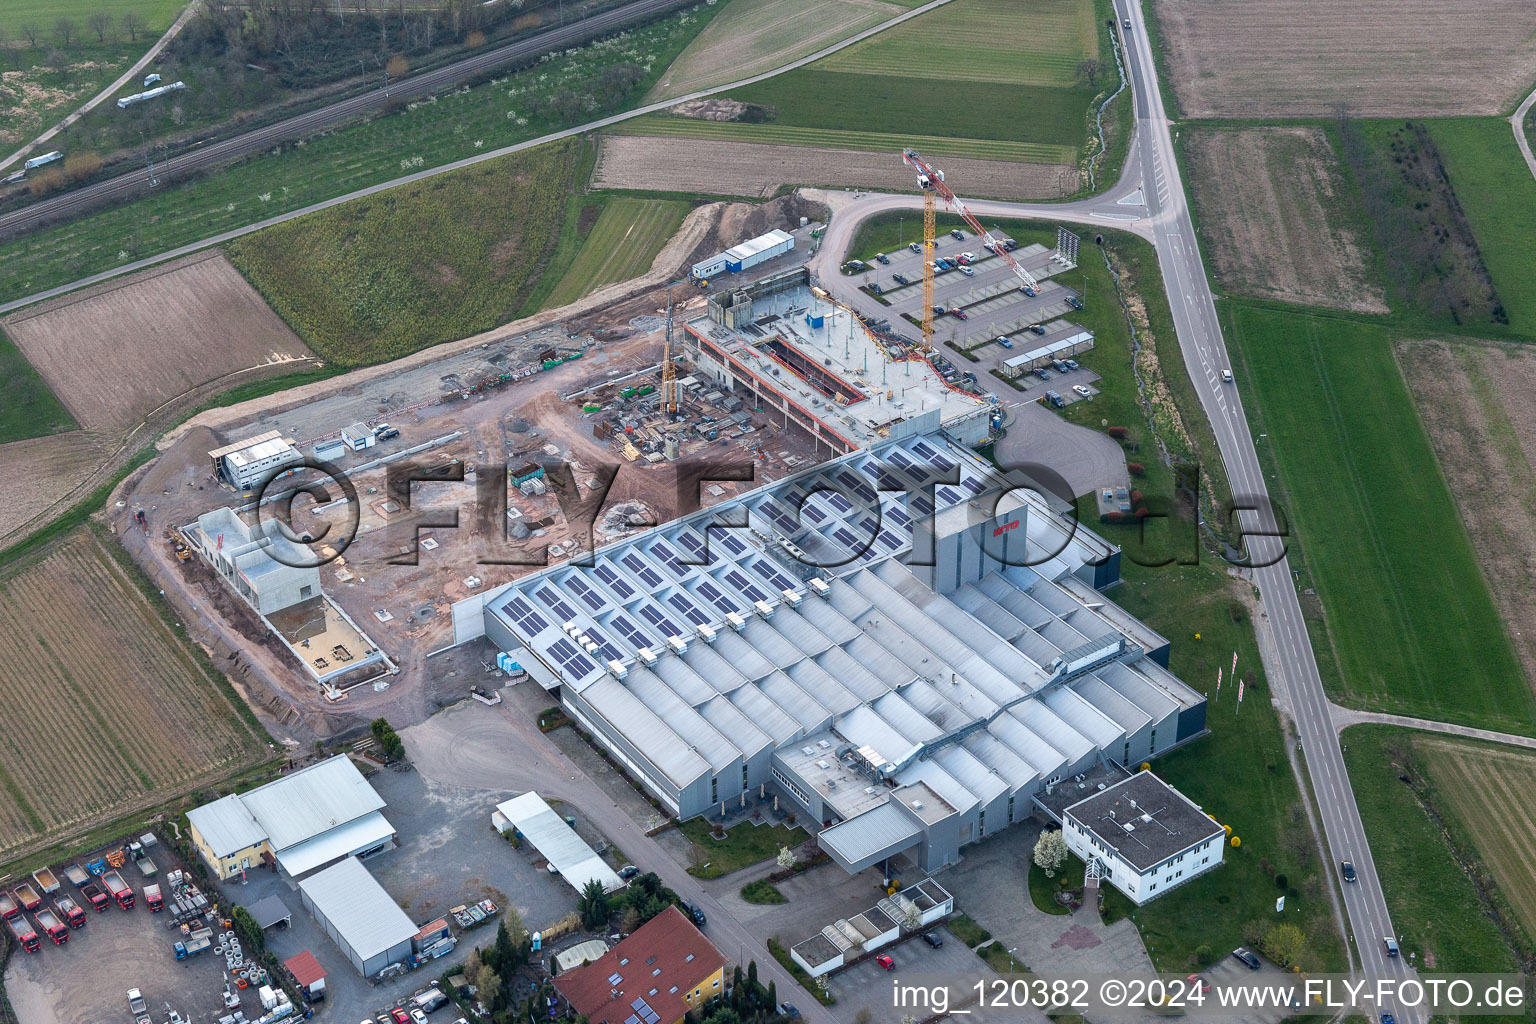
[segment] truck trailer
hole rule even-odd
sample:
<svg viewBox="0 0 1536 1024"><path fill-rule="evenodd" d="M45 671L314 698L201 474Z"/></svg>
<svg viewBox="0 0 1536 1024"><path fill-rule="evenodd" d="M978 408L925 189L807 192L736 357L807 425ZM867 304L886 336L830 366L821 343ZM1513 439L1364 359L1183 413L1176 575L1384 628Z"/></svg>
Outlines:
<svg viewBox="0 0 1536 1024"><path fill-rule="evenodd" d="M40 947L40 942L38 934L24 914L18 914L17 916L7 919L6 923L12 935L20 946L28 953L37 953Z"/></svg>
<svg viewBox="0 0 1536 1024"><path fill-rule="evenodd" d="M12 895L0 889L0 919L7 920L15 917L21 913L21 908Z"/></svg>
<svg viewBox="0 0 1536 1024"><path fill-rule="evenodd" d="M38 925L50 938L57 946L67 943L69 936L69 928L59 916L50 908L45 907L38 910L36 914Z"/></svg>
<svg viewBox="0 0 1536 1024"><path fill-rule="evenodd" d="M64 874L68 881L77 888L81 888L89 882L90 878L89 874L77 864L69 864L64 869Z"/></svg>
<svg viewBox="0 0 1536 1024"><path fill-rule="evenodd" d="M135 895L133 890L123 879L120 873L116 870L111 870L102 875L102 881L106 888L120 908L126 910L132 909L135 904Z"/></svg>
<svg viewBox="0 0 1536 1024"><path fill-rule="evenodd" d="M32 873L32 877L43 894L49 896L56 892L60 887L59 879L51 869L44 867Z"/></svg>
<svg viewBox="0 0 1536 1024"><path fill-rule="evenodd" d="M88 919L87 915L83 908L70 895L62 895L53 901L53 906L57 913L73 928L84 927Z"/></svg>
<svg viewBox="0 0 1536 1024"><path fill-rule="evenodd" d="M25 911L32 912L42 905L42 898L31 883L23 882L17 886L13 892L16 901Z"/></svg>
<svg viewBox="0 0 1536 1024"><path fill-rule="evenodd" d="M81 896L89 901L93 908L99 912L107 910L109 905L109 898L105 891L96 882L89 882L81 887Z"/></svg>

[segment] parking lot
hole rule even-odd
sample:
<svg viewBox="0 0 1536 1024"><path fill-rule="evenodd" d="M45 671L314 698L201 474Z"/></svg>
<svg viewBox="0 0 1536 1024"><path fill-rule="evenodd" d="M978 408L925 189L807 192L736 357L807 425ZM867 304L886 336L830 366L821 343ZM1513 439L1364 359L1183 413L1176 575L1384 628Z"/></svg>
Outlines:
<svg viewBox="0 0 1536 1024"><path fill-rule="evenodd" d="M138 896L135 907L125 912L112 903L106 911L94 912L67 880L56 895L69 894L87 907L87 925L70 931L66 945L56 945L42 934L38 953L13 952L5 974L6 991L19 1019L27 1024L93 1024L131 1019L126 994L129 988L141 989L150 1014L163 1021L169 1007L197 1021L217 1020L222 1011L225 960L211 951L182 961L176 961L172 944L183 937L173 926L168 912L150 913L144 904L143 887L155 881L164 885L165 875L178 864L164 843L151 851L160 873L148 880L131 862L119 871ZM263 1013L254 989L236 990L247 1017L253 1020Z"/></svg>

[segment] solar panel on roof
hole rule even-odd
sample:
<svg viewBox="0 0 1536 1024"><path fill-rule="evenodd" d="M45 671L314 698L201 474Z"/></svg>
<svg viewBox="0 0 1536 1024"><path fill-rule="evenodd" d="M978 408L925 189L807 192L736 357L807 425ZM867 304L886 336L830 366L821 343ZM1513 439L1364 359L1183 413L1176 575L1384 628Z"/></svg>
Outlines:
<svg viewBox="0 0 1536 1024"><path fill-rule="evenodd" d="M897 539L888 531L880 533L877 539L882 544L889 549L893 551L900 547L901 542Z"/></svg>
<svg viewBox="0 0 1536 1024"><path fill-rule="evenodd" d="M760 590L738 570L733 569L724 575L724 580L729 583L750 600L754 602L764 600L764 596Z"/></svg>
<svg viewBox="0 0 1536 1024"><path fill-rule="evenodd" d="M869 485L846 470L839 470L836 475L838 480L842 482L853 493L868 500L874 500L875 492Z"/></svg>
<svg viewBox="0 0 1536 1024"><path fill-rule="evenodd" d="M565 586L594 611L602 610L607 603L597 591L583 580L578 577L573 576L566 581Z"/></svg>
<svg viewBox="0 0 1536 1024"><path fill-rule="evenodd" d="M889 461L902 468L911 468L914 464L901 450L897 449L892 451L885 456Z"/></svg>
<svg viewBox="0 0 1536 1024"><path fill-rule="evenodd" d="M938 496L948 505L953 505L958 503L964 499L959 491L951 487L942 487L938 489Z"/></svg>
<svg viewBox="0 0 1536 1024"><path fill-rule="evenodd" d="M894 504L885 510L886 515L891 519L904 526L909 525L911 521L910 517L900 505Z"/></svg>
<svg viewBox="0 0 1536 1024"><path fill-rule="evenodd" d="M628 552L620 559L621 563L635 573L638 578L648 586L653 587L660 587L663 581L653 568L645 563L635 552Z"/></svg>
<svg viewBox="0 0 1536 1024"><path fill-rule="evenodd" d="M720 541L723 546L734 555L739 555L744 553L747 549L745 544L738 538L728 533L724 533L720 535Z"/></svg>
<svg viewBox="0 0 1536 1024"><path fill-rule="evenodd" d="M600 580L606 584L622 599L627 599L635 595L635 591L611 566L604 564L597 567L595 571Z"/></svg>
<svg viewBox="0 0 1536 1024"><path fill-rule="evenodd" d="M710 623L710 618L701 611L681 593L674 593L668 599L668 603L697 625L704 625Z"/></svg>
<svg viewBox="0 0 1536 1024"><path fill-rule="evenodd" d="M839 513L846 513L852 509L852 505L845 495L835 491L828 494L826 499L831 506Z"/></svg>
<svg viewBox="0 0 1536 1024"><path fill-rule="evenodd" d="M925 496L919 496L913 500L913 508L917 510L920 515L926 516L932 514L934 510L934 504Z"/></svg>
<svg viewBox="0 0 1536 1024"><path fill-rule="evenodd" d="M683 533L677 538L678 544L694 556L698 563L707 566L712 565L718 560L718 556L708 548L704 541L695 534L691 533Z"/></svg>
<svg viewBox="0 0 1536 1024"><path fill-rule="evenodd" d="M576 613L568 604L561 599L551 586L545 585L535 593L542 601L564 621L569 621L575 618Z"/></svg>
<svg viewBox="0 0 1536 1024"><path fill-rule="evenodd" d="M814 524L819 524L826 518L826 514L814 504L807 503L801 506L801 519L809 521Z"/></svg>
<svg viewBox="0 0 1536 1024"><path fill-rule="evenodd" d="M640 605L639 612L642 617L662 631L662 637L681 636L683 631L677 624L657 608L649 604Z"/></svg>
<svg viewBox="0 0 1536 1024"><path fill-rule="evenodd" d="M651 553L670 571L680 579L687 578L688 572L679 561L671 548L662 542L658 541L651 547Z"/></svg>
<svg viewBox="0 0 1536 1024"><path fill-rule="evenodd" d="M610 619L609 623L628 644L636 651L643 647L649 648L654 642L653 638L644 633L631 619L621 614Z"/></svg>
<svg viewBox="0 0 1536 1024"><path fill-rule="evenodd" d="M706 581L699 584L696 589L698 593L724 612L733 612L738 610L737 606L732 602L716 587L711 583Z"/></svg>
<svg viewBox="0 0 1536 1024"><path fill-rule="evenodd" d="M967 476L963 482L964 486L970 490L973 495L980 495L985 488L983 484L978 478L971 476Z"/></svg>
<svg viewBox="0 0 1536 1024"><path fill-rule="evenodd" d="M862 546L861 542L847 529L843 527L840 527L833 532L832 536L842 544L850 551L858 551Z"/></svg>
<svg viewBox="0 0 1536 1024"><path fill-rule="evenodd" d="M604 634L593 626L585 631L588 638L595 642L604 660L621 660L622 652L604 636Z"/></svg>
<svg viewBox="0 0 1536 1024"><path fill-rule="evenodd" d="M530 637L548 627L548 622L520 597L512 597L503 608L513 616L516 627L526 636Z"/></svg>
<svg viewBox="0 0 1536 1024"><path fill-rule="evenodd" d="M765 559L760 559L752 564L751 568L767 581L771 585L781 590L794 588L795 582Z"/></svg>
<svg viewBox="0 0 1536 1024"><path fill-rule="evenodd" d="M551 654L565 671L574 678L581 679L596 670L594 664L568 640L561 638L549 648Z"/></svg>

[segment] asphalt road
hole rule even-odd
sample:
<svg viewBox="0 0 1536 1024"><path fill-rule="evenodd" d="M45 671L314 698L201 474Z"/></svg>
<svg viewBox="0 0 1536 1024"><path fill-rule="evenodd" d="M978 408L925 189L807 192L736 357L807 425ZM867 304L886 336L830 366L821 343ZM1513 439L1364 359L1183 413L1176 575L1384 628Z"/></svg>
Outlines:
<svg viewBox="0 0 1536 1024"><path fill-rule="evenodd" d="M1275 519L1237 386L1222 382L1221 371L1230 366L1174 151L1172 129L1163 108L1141 6L1133 0L1116 0L1117 18L1132 22L1124 34L1133 89L1136 129L1122 178L1103 195L1066 204L1031 204L979 201L967 203L978 217L1033 217L1130 231L1149 239L1157 248L1182 354L1212 428L1237 502L1254 508L1238 519L1246 532L1272 528ZM1333 871L1343 859L1354 863L1359 881L1341 885L1345 910L1357 945L1352 951L1367 979L1404 979L1413 973L1404 960L1385 957L1382 939L1395 934L1348 775L1281 538L1250 535L1248 546L1261 596L1275 640L1278 662L1266 666L1269 681L1288 695L1320 812ZM821 249L810 265L822 282L835 285L849 242L860 221L885 210L921 209L921 197L871 194L851 198L843 193L820 193L836 209ZM1396 1005L1381 1005L1403 1022L1418 1022L1422 1015ZM951 183L963 196L964 182Z"/></svg>
<svg viewBox="0 0 1536 1024"><path fill-rule="evenodd" d="M252 131L189 150L157 165L156 176L169 178L228 162L290 140L310 136L330 126L382 106L388 97L407 98L441 91L498 68L606 34L652 14L683 6L693 0L637 0L475 55L458 62L401 79L385 89L381 87ZM110 201L119 201L152 189L146 168L138 169L61 194L0 216L0 239L4 239Z"/></svg>

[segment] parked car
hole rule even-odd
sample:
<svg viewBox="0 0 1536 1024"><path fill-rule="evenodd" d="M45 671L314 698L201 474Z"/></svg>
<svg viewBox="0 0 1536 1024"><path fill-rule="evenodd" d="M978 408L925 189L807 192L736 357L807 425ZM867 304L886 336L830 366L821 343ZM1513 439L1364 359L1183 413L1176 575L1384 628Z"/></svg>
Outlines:
<svg viewBox="0 0 1536 1024"><path fill-rule="evenodd" d="M1084 305L1081 299L1075 296L1070 296L1068 299L1069 305L1076 310L1082 310Z"/></svg>
<svg viewBox="0 0 1536 1024"><path fill-rule="evenodd" d="M1008 338L1004 336L1000 336L995 339L997 344L1006 349L1011 349L1014 347L1014 343Z"/></svg>
<svg viewBox="0 0 1536 1024"><path fill-rule="evenodd" d="M1007 251L1015 251L1018 247L1018 243L1012 239L1005 239L1002 244Z"/></svg>
<svg viewBox="0 0 1536 1024"><path fill-rule="evenodd" d="M1043 367L1039 367L1034 370L1035 375L1042 381L1048 381L1052 379L1052 375L1049 370L1048 370Z"/></svg>
<svg viewBox="0 0 1536 1024"><path fill-rule="evenodd" d="M1223 369L1222 374L1223 381L1227 383L1232 383L1234 378L1231 370L1229 368Z"/></svg>
<svg viewBox="0 0 1536 1024"><path fill-rule="evenodd" d="M1080 368L1079 364L1074 360L1069 358L1064 361L1068 368L1075 371Z"/></svg>
<svg viewBox="0 0 1536 1024"><path fill-rule="evenodd" d="M1092 392L1085 386L1079 384L1077 385L1073 385L1072 390L1080 396L1085 398L1092 397Z"/></svg>
<svg viewBox="0 0 1536 1024"><path fill-rule="evenodd" d="M893 971L895 966L893 959L887 954L880 954L875 959L876 963L880 965L885 971Z"/></svg>
<svg viewBox="0 0 1536 1024"><path fill-rule="evenodd" d="M1351 883L1358 881L1356 871L1351 862L1346 860L1341 863L1341 872L1344 882Z"/></svg>
<svg viewBox="0 0 1536 1024"><path fill-rule="evenodd" d="M1046 328L1041 324L1038 323L1030 325L1029 330L1037 335L1043 336L1047 333Z"/></svg>
<svg viewBox="0 0 1536 1024"><path fill-rule="evenodd" d="M1239 947L1234 950L1232 955L1251 969L1258 970L1261 966L1261 962L1257 955L1245 947Z"/></svg>
<svg viewBox="0 0 1536 1024"><path fill-rule="evenodd" d="M888 265L890 262L889 258L883 253L876 253L875 258L881 265Z"/></svg>
<svg viewBox="0 0 1536 1024"><path fill-rule="evenodd" d="M916 242L909 243L908 248L914 253L920 254L922 250L920 243Z"/></svg>
<svg viewBox="0 0 1536 1024"><path fill-rule="evenodd" d="M960 254L958 258L962 264L974 262L977 256L973 253L968 251Z"/></svg>
<svg viewBox="0 0 1536 1024"><path fill-rule="evenodd" d="M940 316L944 315L947 311L946 307L939 305L934 305L932 308L934 314Z"/></svg>
<svg viewBox="0 0 1536 1024"><path fill-rule="evenodd" d="M963 265L958 268L960 273L968 277L975 277L975 271L969 266Z"/></svg>
<svg viewBox="0 0 1536 1024"><path fill-rule="evenodd" d="M923 940L929 945L934 948L941 948L943 944L942 937L934 931L927 931L922 933Z"/></svg>
<svg viewBox="0 0 1536 1024"><path fill-rule="evenodd" d="M412 1024L409 1014L402 1008L396 1007L390 1011L390 1016L394 1024Z"/></svg>
<svg viewBox="0 0 1536 1024"><path fill-rule="evenodd" d="M893 274L893 281L900 285L907 285L909 282L908 278L904 275L900 273Z"/></svg>
<svg viewBox="0 0 1536 1024"><path fill-rule="evenodd" d="M872 282L869 286L869 290L873 293L878 295L882 293L882 288L878 282Z"/></svg>
<svg viewBox="0 0 1536 1024"><path fill-rule="evenodd" d="M962 230L958 229L954 229L949 233L957 240L964 240L966 236Z"/></svg>
<svg viewBox="0 0 1536 1024"><path fill-rule="evenodd" d="M791 1003L784 1002L777 1005L777 1012L782 1016L794 1019L800 1016L798 1009Z"/></svg>
<svg viewBox="0 0 1536 1024"><path fill-rule="evenodd" d="M426 1014L421 1008L411 1008L410 1015L413 1024L428 1024L428 1019Z"/></svg>
<svg viewBox="0 0 1536 1024"><path fill-rule="evenodd" d="M1055 408L1062 408L1065 403L1063 397L1057 392L1053 390L1048 390L1044 396L1048 404Z"/></svg>
<svg viewBox="0 0 1536 1024"><path fill-rule="evenodd" d="M705 914L695 903L689 902L685 904L685 909L696 925L701 926L705 925L707 919Z"/></svg>
<svg viewBox="0 0 1536 1024"><path fill-rule="evenodd" d="M968 320L968 314L963 308L956 307L951 310L952 315L958 319L963 320Z"/></svg>
<svg viewBox="0 0 1536 1024"><path fill-rule="evenodd" d="M1194 973L1189 975L1186 980L1191 990L1197 990L1203 993L1211 991L1211 986L1208 980L1198 973Z"/></svg>

